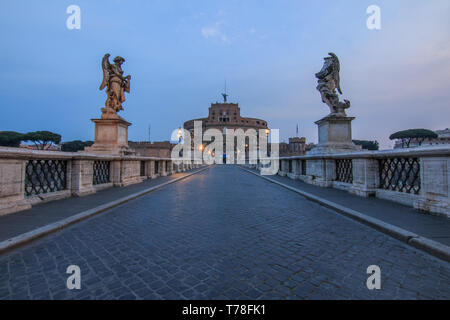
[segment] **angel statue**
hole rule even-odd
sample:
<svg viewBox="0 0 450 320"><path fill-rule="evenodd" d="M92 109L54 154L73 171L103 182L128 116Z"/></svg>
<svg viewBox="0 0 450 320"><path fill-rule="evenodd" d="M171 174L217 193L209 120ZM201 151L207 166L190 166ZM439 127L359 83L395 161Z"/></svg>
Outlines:
<svg viewBox="0 0 450 320"><path fill-rule="evenodd" d="M102 108L103 115L108 116L106 115L112 116L116 115L120 110L123 110L122 103L126 100L124 92L130 92L130 85L131 75L123 76L123 71L121 66L125 59L119 56L114 58L114 63L112 66L109 62L110 54L106 53L102 59L103 79L99 89L102 90L106 87L107 98L105 104L105 108Z"/></svg>
<svg viewBox="0 0 450 320"><path fill-rule="evenodd" d="M344 102L339 101L339 97L336 92L336 88L342 96L342 92L340 86L340 78L339 74L340 70L340 64L337 56L333 53L329 53L330 56L324 58L324 64L320 72L316 73L315 75L318 80L317 90L321 93L322 101L329 106L330 110L330 116L346 116L345 109L350 108L350 101L344 99Z"/></svg>

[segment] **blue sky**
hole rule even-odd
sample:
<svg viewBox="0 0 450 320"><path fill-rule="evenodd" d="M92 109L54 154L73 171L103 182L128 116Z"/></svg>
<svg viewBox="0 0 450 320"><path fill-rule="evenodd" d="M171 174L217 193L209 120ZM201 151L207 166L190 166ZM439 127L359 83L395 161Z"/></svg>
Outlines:
<svg viewBox="0 0 450 320"><path fill-rule="evenodd" d="M378 1L353 0L315 1L258 0L236 1L193 0L177 1L164 0L120 1L51 0L33 1L3 1L0 5L1 64L0 81L0 130L30 131L47 130L60 133L65 141L77 139L93 140L94 126L90 118L99 118L106 94L97 90L102 78L100 62L105 52L126 58L124 73L132 75L131 92L127 97L121 116L133 123L129 130L129 140L147 140L150 123L152 140L169 140L171 132L186 120L206 116L210 103L220 100L226 78L231 101L240 103L242 116L265 118L271 128L279 128L282 140L294 135L297 122L308 142L317 142L317 129L313 122L328 114L328 107L321 102L313 74L321 69L324 56L332 50L340 57L342 95L353 103L347 114L357 117L353 124L354 139L379 140L385 149L391 145L388 136L394 131L415 127L422 127L436 130L450 127L450 0L419 1L413 0ZM382 29L374 32L366 28L366 8L373 3L381 7ZM66 29L67 8L71 3L81 7L81 30Z"/></svg>

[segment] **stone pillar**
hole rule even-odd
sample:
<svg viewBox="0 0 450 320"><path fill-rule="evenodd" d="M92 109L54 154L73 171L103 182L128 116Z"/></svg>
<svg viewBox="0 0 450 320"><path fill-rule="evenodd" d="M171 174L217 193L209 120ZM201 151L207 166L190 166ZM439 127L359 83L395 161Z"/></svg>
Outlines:
<svg viewBox="0 0 450 320"><path fill-rule="evenodd" d="M118 186L118 187L122 186L122 165L121 160L113 160L112 162L111 160L110 171L110 181L112 182L113 186Z"/></svg>
<svg viewBox="0 0 450 320"><path fill-rule="evenodd" d="M167 169L168 167L167 175L172 175L173 171L173 162L169 160L167 162Z"/></svg>
<svg viewBox="0 0 450 320"><path fill-rule="evenodd" d="M25 168L26 160L4 159L0 159L0 215L3 215L31 208L31 204L27 203L25 199L24 192Z"/></svg>
<svg viewBox="0 0 450 320"><path fill-rule="evenodd" d="M444 215L445 216L450 217L450 185L449 187L450 179L450 157L431 157L429 158L420 158L421 178L421 191L419 200L414 203L414 208L421 210Z"/></svg>
<svg viewBox="0 0 450 320"><path fill-rule="evenodd" d="M306 161L307 171L308 175L303 179L305 182L320 186L327 186L326 165L325 160L323 159L309 159Z"/></svg>
<svg viewBox="0 0 450 320"><path fill-rule="evenodd" d="M90 147L86 147L85 151L92 153L115 155L127 155L134 154L133 150L128 147L128 127L132 124L116 115L116 118L98 119L91 119L95 124L95 133L94 144Z"/></svg>
<svg viewBox="0 0 450 320"><path fill-rule="evenodd" d="M156 162L155 160L151 160L149 161L150 165L150 172L149 174L151 179L155 179L157 177L157 173L155 172Z"/></svg>
<svg viewBox="0 0 450 320"><path fill-rule="evenodd" d="M354 194L365 197L372 196L376 194L376 190L379 185L379 167L377 159L366 159L352 159L353 175L353 187L349 191Z"/></svg>
<svg viewBox="0 0 450 320"><path fill-rule="evenodd" d="M306 154L311 155L349 152L361 150L361 146L356 146L352 141L352 133L351 122L355 119L354 117L340 116L333 115L335 116L328 116L316 122L318 128L319 144Z"/></svg>
<svg viewBox="0 0 450 320"><path fill-rule="evenodd" d="M163 161L165 160L161 161L160 162L160 167L161 165L160 172L160 176L167 176L168 174L166 169L167 161Z"/></svg>
<svg viewBox="0 0 450 320"><path fill-rule="evenodd" d="M289 173L288 172L288 176L292 179L298 179L300 175L299 166L299 160L291 160L292 162L292 168L293 172Z"/></svg>
<svg viewBox="0 0 450 320"><path fill-rule="evenodd" d="M149 161L145 161L146 171L146 177L149 179L153 178L152 177L152 169L153 169L152 165L152 161L150 159Z"/></svg>
<svg viewBox="0 0 450 320"><path fill-rule="evenodd" d="M300 159L299 161L298 159L298 164L299 176L302 177L305 175L306 175L306 170L307 164L306 166L307 160L304 160Z"/></svg>
<svg viewBox="0 0 450 320"><path fill-rule="evenodd" d="M336 179L336 161L333 159L326 159L322 161L324 161L325 171L324 181L323 185L324 187L328 187L332 186L333 181L337 180Z"/></svg>
<svg viewBox="0 0 450 320"><path fill-rule="evenodd" d="M281 161L280 166L280 172L279 170L278 175L282 176L286 176L287 174L287 170L288 172L287 168L288 164L287 160L279 160Z"/></svg>
<svg viewBox="0 0 450 320"><path fill-rule="evenodd" d="M83 196L97 192L93 186L93 160L71 160L71 172L70 183L69 187L73 196Z"/></svg>
<svg viewBox="0 0 450 320"><path fill-rule="evenodd" d="M120 186L127 186L132 184L139 183L143 181L142 177L140 175L140 161L136 160L121 160L120 163L121 174L120 177Z"/></svg>

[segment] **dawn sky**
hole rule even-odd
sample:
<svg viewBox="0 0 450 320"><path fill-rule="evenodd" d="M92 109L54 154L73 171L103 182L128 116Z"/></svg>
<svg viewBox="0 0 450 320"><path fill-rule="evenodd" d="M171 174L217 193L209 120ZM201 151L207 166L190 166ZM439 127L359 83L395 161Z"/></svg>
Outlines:
<svg viewBox="0 0 450 320"><path fill-rule="evenodd" d="M375 0L307 1L266 0L228 1L201 0L175 1L166 0L150 1L51 0L33 1L2 1L0 6L1 62L0 83L0 130L27 131L48 130L61 134L64 140L94 140L94 125L89 119L100 117L106 96L98 88L102 80L101 57L108 52L114 57L119 55L127 59L122 67L131 77L131 91L120 115L133 124L129 130L129 140L146 141L151 123L151 141L169 140L171 131L187 120L207 116L209 104L220 100L226 78L230 102L239 102L242 116L264 118L271 128L279 128L282 141L295 135L297 122L308 142L317 142L317 126L313 123L329 113L328 107L321 102L314 74L319 71L328 52L335 52L341 60L341 75L342 99L350 99L352 106L347 113L357 118L353 123L353 139L379 140L384 149L392 146L387 136L396 131L411 128L444 129L450 127L450 0L421 1L413 0L379 1ZM81 30L69 30L66 26L66 8L73 3L81 8ZM366 8L373 3L381 8L382 30L368 30Z"/></svg>

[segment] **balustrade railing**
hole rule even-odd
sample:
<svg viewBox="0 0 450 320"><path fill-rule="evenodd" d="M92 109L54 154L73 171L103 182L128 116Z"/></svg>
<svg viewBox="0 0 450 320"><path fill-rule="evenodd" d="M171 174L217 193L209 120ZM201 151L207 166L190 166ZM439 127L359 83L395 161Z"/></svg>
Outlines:
<svg viewBox="0 0 450 320"><path fill-rule="evenodd" d="M93 164L93 185L105 184L110 182L110 172L111 162L109 161L105 161L96 160Z"/></svg>
<svg viewBox="0 0 450 320"><path fill-rule="evenodd" d="M301 160L301 175L305 175L307 174L306 167L306 160Z"/></svg>
<svg viewBox="0 0 450 320"><path fill-rule="evenodd" d="M382 189L414 194L419 194L421 189L420 174L420 162L418 158L397 157L395 158L379 159L380 188Z"/></svg>
<svg viewBox="0 0 450 320"><path fill-rule="evenodd" d="M67 160L30 160L26 162L25 169L25 196L31 196L65 190L67 187Z"/></svg>
<svg viewBox="0 0 450 320"><path fill-rule="evenodd" d="M352 184L353 182L353 170L352 159L337 159L336 162L336 181Z"/></svg>
<svg viewBox="0 0 450 320"><path fill-rule="evenodd" d="M140 161L140 175L141 177L146 176L146 162L144 161Z"/></svg>

